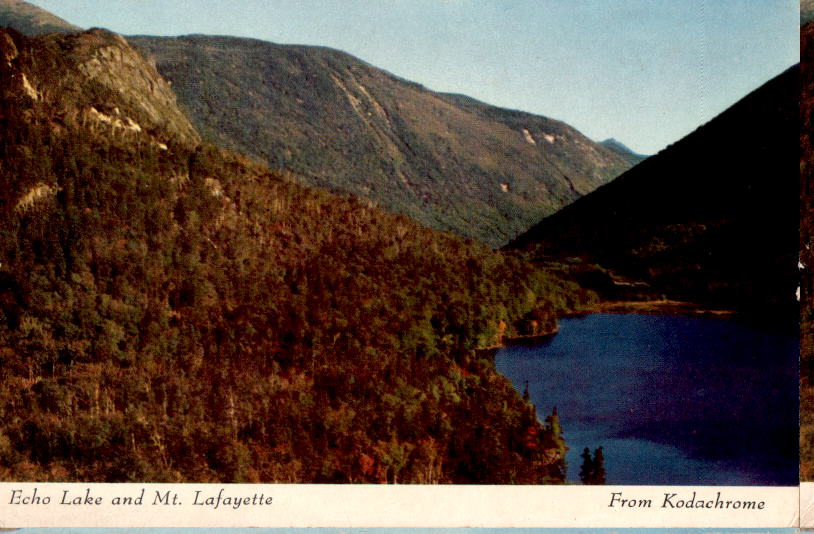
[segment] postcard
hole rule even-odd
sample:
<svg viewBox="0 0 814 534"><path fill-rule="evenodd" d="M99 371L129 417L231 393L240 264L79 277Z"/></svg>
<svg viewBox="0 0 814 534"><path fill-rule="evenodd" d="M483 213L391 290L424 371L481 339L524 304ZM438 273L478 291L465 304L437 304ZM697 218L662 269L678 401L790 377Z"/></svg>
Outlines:
<svg viewBox="0 0 814 534"><path fill-rule="evenodd" d="M231 4L207 1L0 0L0 306L0 528L165 527L458 528L608 527L797 528L811 468L809 362L812 353L808 93L809 7L790 0L701 2L416 0L411 2L247 0Z"/></svg>

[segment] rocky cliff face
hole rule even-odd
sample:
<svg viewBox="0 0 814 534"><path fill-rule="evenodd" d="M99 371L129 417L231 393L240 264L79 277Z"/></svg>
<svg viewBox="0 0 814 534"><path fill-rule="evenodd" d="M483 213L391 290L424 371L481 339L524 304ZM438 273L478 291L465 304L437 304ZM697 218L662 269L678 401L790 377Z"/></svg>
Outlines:
<svg viewBox="0 0 814 534"><path fill-rule="evenodd" d="M176 105L176 98L168 83L121 36L102 30L63 35L53 34L31 40L13 30L0 31L0 76L3 81L3 93L6 101L15 101L33 116L47 115L54 128L60 130L68 122L78 122L96 134L112 136L132 136L134 141L149 142L164 145L169 142L198 143L199 135Z"/></svg>

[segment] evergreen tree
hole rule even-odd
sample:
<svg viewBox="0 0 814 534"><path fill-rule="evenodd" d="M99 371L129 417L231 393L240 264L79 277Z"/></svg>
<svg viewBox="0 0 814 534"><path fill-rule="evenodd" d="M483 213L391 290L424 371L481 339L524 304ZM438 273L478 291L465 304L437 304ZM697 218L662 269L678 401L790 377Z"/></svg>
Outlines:
<svg viewBox="0 0 814 534"><path fill-rule="evenodd" d="M586 447L581 455L583 462L580 470L579 477L583 484L591 484L594 468L593 460L591 456L590 449Z"/></svg>
<svg viewBox="0 0 814 534"><path fill-rule="evenodd" d="M604 485L606 481L606 476L604 464L604 458L603 447L600 447L595 450L593 456L591 456L590 449L586 447L581 455L583 461L579 475L580 479L584 485Z"/></svg>
<svg viewBox="0 0 814 534"><path fill-rule="evenodd" d="M562 429L556 406L553 409L552 414L545 419L546 426L552 433L555 439L561 439Z"/></svg>
<svg viewBox="0 0 814 534"><path fill-rule="evenodd" d="M604 485L606 481L606 477L604 463L603 447L600 447L594 451L592 484L600 485Z"/></svg>

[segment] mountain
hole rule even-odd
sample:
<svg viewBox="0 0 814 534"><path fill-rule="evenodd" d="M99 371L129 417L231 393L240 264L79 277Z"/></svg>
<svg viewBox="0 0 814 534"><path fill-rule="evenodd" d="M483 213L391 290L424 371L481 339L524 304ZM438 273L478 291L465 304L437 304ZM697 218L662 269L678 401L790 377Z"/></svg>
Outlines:
<svg viewBox="0 0 814 534"><path fill-rule="evenodd" d="M670 296L707 304L755 311L762 317L790 317L793 325L796 303L799 212L798 150L799 110L799 68L795 67L765 84L702 127L614 180L543 221L512 242L508 248L523 249L538 257L581 256L649 284Z"/></svg>
<svg viewBox="0 0 814 534"><path fill-rule="evenodd" d="M477 239L494 247L504 243L535 222L603 184L631 166L626 159L592 141L564 123L531 114L497 108L460 95L439 94L374 67L346 53L322 47L280 45L249 39L195 35L177 38L135 36L128 39L172 82L182 107L205 139L263 162L272 168L292 170L305 184L366 197L388 210L402 213L433 228Z"/></svg>
<svg viewBox="0 0 814 534"><path fill-rule="evenodd" d="M56 16L29 3L21 0L0 0L0 27L12 27L26 35L38 35L57 32L75 32L82 29Z"/></svg>
<svg viewBox="0 0 814 534"><path fill-rule="evenodd" d="M426 225L499 246L538 220L612 179L637 161L628 154L606 149L561 122L530 114L493 107L463 96L434 93L338 51L320 47L282 46L249 39L190 36L179 38L135 37L129 38L171 82L187 115L206 140L246 155L275 168L291 172L303 184L366 197L385 208L406 215ZM21 0L0 0L0 23L29 35L56 32L75 32L81 29Z"/></svg>
<svg viewBox="0 0 814 534"><path fill-rule="evenodd" d="M0 480L58 481L530 483L563 483L565 446L556 413L540 424L536 412L495 369L489 348L506 336L555 329L557 315L595 296L528 263L371 206L370 202L304 187L245 158L204 143L180 111L166 81L121 37L101 30L30 38L10 30L0 32L0 414Z"/></svg>
<svg viewBox="0 0 814 534"><path fill-rule="evenodd" d="M609 138L601 142L600 144L624 158L634 166L647 158L649 156L642 155L634 152L624 144L613 138Z"/></svg>
<svg viewBox="0 0 814 534"><path fill-rule="evenodd" d="M94 30L87 32L63 35L59 34L48 34L33 42L46 59L35 61L30 50L20 50L16 42L26 42L14 38L14 31L4 33L0 42L0 52L9 69L17 68L8 75L4 89L9 98L24 98L33 102L50 103L54 113L50 119L56 129L63 129L68 121L78 119L88 126L112 135L147 134L153 143L162 144L172 138L192 144L199 142L199 135L176 105L176 97L169 85L122 37L102 30Z"/></svg>

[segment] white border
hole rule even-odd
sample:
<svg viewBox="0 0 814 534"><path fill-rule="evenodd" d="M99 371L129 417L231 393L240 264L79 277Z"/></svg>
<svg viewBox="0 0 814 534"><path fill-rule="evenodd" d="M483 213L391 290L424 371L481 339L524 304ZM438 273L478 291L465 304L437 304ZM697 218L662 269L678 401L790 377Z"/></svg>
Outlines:
<svg viewBox="0 0 814 534"><path fill-rule="evenodd" d="M335 527L340 528L363 527L674 527L724 528L729 527L785 528L799 526L799 489L795 487L587 486L445 486L181 484L0 483L0 527ZM665 494L677 494L671 502L690 499L695 492L695 499L715 500L719 492L722 500L764 502L763 509L691 509L662 507ZM225 497L253 498L256 493L272 498L271 504L245 504L236 509L222 504ZM613 494L619 492L623 498L651 500L651 507L631 508L610 505ZM144 489L142 505L113 505L114 496L138 496ZM59 502L85 496L88 490L93 498L101 498L101 504L70 505ZM200 502L222 491L219 507L192 504L197 493ZM178 505L155 503L157 494L178 493ZM13 496L31 497L36 489L40 504L11 504ZM807 488L814 495L814 483ZM50 497L50 502L43 504L44 497Z"/></svg>
<svg viewBox="0 0 814 534"><path fill-rule="evenodd" d="M801 482L800 487L800 528L814 528L814 482Z"/></svg>

